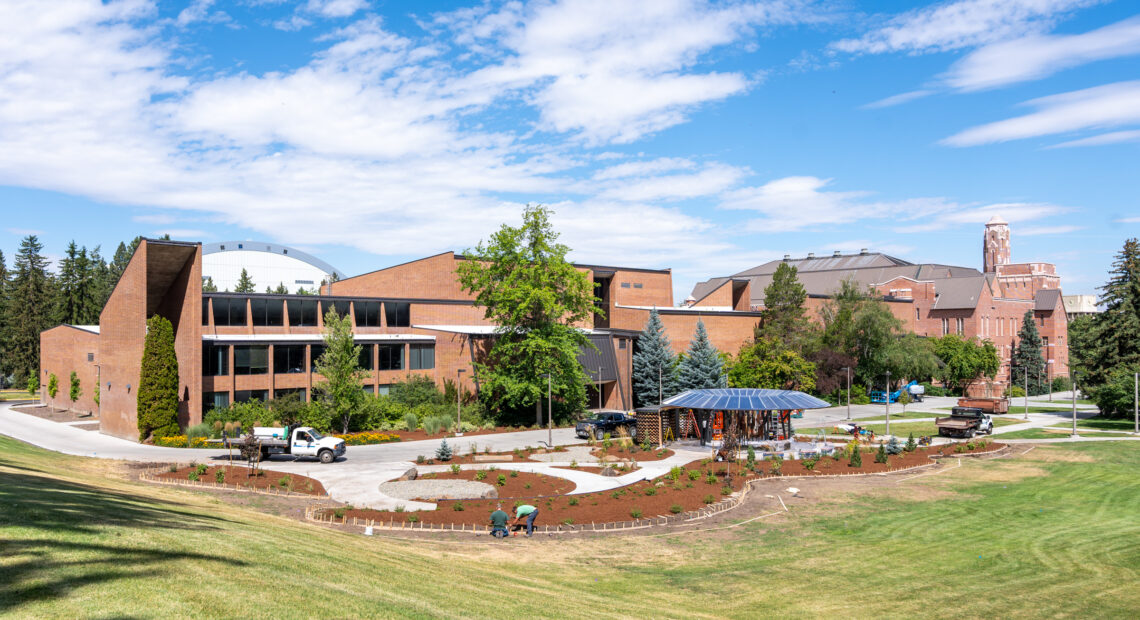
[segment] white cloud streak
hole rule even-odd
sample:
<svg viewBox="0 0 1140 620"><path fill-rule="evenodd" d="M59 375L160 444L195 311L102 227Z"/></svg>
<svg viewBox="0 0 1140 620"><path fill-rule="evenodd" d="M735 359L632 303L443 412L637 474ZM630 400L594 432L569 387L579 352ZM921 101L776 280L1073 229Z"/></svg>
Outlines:
<svg viewBox="0 0 1140 620"><path fill-rule="evenodd" d="M945 145L962 147L1024 139L1088 129L1106 128L1140 122L1140 81L1117 83L1030 100L1024 104L1039 108L1035 113L971 128L942 140Z"/></svg>
<svg viewBox="0 0 1140 620"><path fill-rule="evenodd" d="M929 96L937 92L929 89L920 89L894 95L863 105L862 109L876 109L896 106Z"/></svg>
<svg viewBox="0 0 1140 620"><path fill-rule="evenodd" d="M1050 146L1049 148L1065 148L1109 145L1133 142L1140 142L1140 130L1128 130L1124 131L1111 132L1065 142Z"/></svg>

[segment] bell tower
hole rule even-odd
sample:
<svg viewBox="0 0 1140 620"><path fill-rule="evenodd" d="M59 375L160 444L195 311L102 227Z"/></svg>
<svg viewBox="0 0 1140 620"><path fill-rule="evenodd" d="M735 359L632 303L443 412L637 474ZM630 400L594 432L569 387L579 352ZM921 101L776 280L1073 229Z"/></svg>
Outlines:
<svg viewBox="0 0 1140 620"><path fill-rule="evenodd" d="M996 273L999 265L1009 264L1011 256L1010 241L1010 231L1008 223L999 216L995 215L989 220L985 226L983 249L983 273Z"/></svg>

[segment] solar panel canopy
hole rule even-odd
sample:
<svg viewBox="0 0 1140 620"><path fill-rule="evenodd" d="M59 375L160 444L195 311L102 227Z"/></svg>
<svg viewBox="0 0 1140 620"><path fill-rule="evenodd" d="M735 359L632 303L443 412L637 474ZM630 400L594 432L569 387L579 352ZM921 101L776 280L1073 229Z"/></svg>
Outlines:
<svg viewBox="0 0 1140 620"><path fill-rule="evenodd" d="M721 389L689 390L663 401L662 408L684 408L727 411L753 411L809 409L826 408L832 406L827 402L799 391L749 388L725 388Z"/></svg>

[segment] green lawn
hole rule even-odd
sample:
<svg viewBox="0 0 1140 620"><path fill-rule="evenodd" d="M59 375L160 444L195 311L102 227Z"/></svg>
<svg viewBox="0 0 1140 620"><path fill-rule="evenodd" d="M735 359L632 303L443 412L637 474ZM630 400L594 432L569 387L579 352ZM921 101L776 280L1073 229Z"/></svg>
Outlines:
<svg viewBox="0 0 1140 620"><path fill-rule="evenodd" d="M25 390L0 390L0 401L23 400L31 400L34 398Z"/></svg>
<svg viewBox="0 0 1140 620"><path fill-rule="evenodd" d="M995 438L1000 441L1002 439L1062 439L1068 437L1071 431L1071 426L1057 425L1057 426L1042 428L1037 428L996 435ZM1129 433L1105 432L1099 432L1095 433L1088 433L1087 436L1094 437L1129 437L1134 436ZM1078 424L1078 432L1080 432L1080 427Z"/></svg>
<svg viewBox="0 0 1140 620"><path fill-rule="evenodd" d="M1108 431L1132 432L1135 427L1135 423L1133 419L1115 419L1095 417L1087 419L1078 419L1078 429L1084 428ZM1062 427L1067 425L1063 423L1052 425L1055 427ZM1067 426L1071 429L1071 421Z"/></svg>
<svg viewBox="0 0 1140 620"><path fill-rule="evenodd" d="M1031 405L1028 409L1028 413L1048 413L1071 412L1072 408L1071 405L1066 406L1063 402L1054 407ZM1009 410L1006 414L997 414L1007 417L1024 414L1025 410L1024 406L1020 404L1011 404ZM950 407L939 408L942 411L952 411ZM1088 412L1087 409L1078 409L1078 413Z"/></svg>
<svg viewBox="0 0 1140 620"><path fill-rule="evenodd" d="M967 460L946 475L921 477L854 494L831 492L817 505L800 505L789 499L793 512L777 520L758 520L735 529L706 532L690 527L674 535L599 539L406 541L342 533L221 503L210 494L126 482L101 461L52 454L0 437L0 615L7 617L328 617L682 617L705 618L807 617L1133 617L1140 606L1140 589L1133 587L1140 567L1140 495L1131 491L1140 465L1140 450L1124 441L1040 447L1019 458L990 461Z"/></svg>
<svg viewBox="0 0 1140 620"><path fill-rule="evenodd" d="M923 435L937 435L937 428L932 420L931 422L908 422L896 423L892 422L891 427L891 434L896 435L905 436L910 433L914 433L916 437ZM1023 421L1006 418L993 418L994 427L998 427L1022 423ZM872 430L877 434L883 434L887 431L885 424L866 424L865 428Z"/></svg>

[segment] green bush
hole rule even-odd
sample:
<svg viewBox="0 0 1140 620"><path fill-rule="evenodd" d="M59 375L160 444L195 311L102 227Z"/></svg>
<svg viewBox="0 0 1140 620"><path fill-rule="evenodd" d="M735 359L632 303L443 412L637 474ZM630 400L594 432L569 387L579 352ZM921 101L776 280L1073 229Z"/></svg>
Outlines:
<svg viewBox="0 0 1140 620"><path fill-rule="evenodd" d="M199 464L195 466L195 470L199 476L203 475L207 472L208 468L205 464Z"/></svg>
<svg viewBox="0 0 1140 620"><path fill-rule="evenodd" d="M405 429L409 432L413 432L419 428L419 417L414 413L410 412L404 415L403 420Z"/></svg>
<svg viewBox="0 0 1140 620"><path fill-rule="evenodd" d="M179 366L175 350L173 328L170 321L160 315L156 315L147 320L147 331L140 366L140 372L136 395L137 401L137 425L140 440L156 437L178 436L181 431L177 422L179 391Z"/></svg>
<svg viewBox="0 0 1140 620"><path fill-rule="evenodd" d="M501 487L504 486L507 482L507 478L505 474L499 474L497 477L497 485Z"/></svg>
<svg viewBox="0 0 1140 620"><path fill-rule="evenodd" d="M465 510L464 506L462 502L455 502L452 506L453 511L463 511Z"/></svg>
<svg viewBox="0 0 1140 620"><path fill-rule="evenodd" d="M1072 390L1072 383L1069 377L1063 376L1058 376L1053 379L1051 386L1051 392L1060 392Z"/></svg>
<svg viewBox="0 0 1140 620"><path fill-rule="evenodd" d="M709 494L705 495L702 501L706 504L711 504L715 502L715 498L712 494Z"/></svg>
<svg viewBox="0 0 1140 620"><path fill-rule="evenodd" d="M634 519L640 519L643 514L642 510L638 508L635 508L630 511L630 516Z"/></svg>
<svg viewBox="0 0 1140 620"><path fill-rule="evenodd" d="M188 442L192 442L193 439L198 437L205 438L210 438L212 435L212 426L204 422L199 424L194 425L187 428L186 434Z"/></svg>
<svg viewBox="0 0 1140 620"><path fill-rule="evenodd" d="M701 474L698 470L688 470L687 475L690 481L695 481L700 478Z"/></svg>
<svg viewBox="0 0 1140 620"><path fill-rule="evenodd" d="M849 461L849 466L851 467L858 468L862 466L861 450L857 448L851 451L851 455Z"/></svg>
<svg viewBox="0 0 1140 620"><path fill-rule="evenodd" d="M1022 398L1026 396L1025 390L1020 386L1012 386L1006 390L1006 396L1013 398Z"/></svg>
<svg viewBox="0 0 1140 620"><path fill-rule="evenodd" d="M888 460L888 456L884 444L880 443L874 459L876 463L886 464Z"/></svg>
<svg viewBox="0 0 1140 620"><path fill-rule="evenodd" d="M914 437L914 433L912 432L908 435L908 439L904 448L906 452L914 452L917 448L917 444Z"/></svg>
<svg viewBox="0 0 1140 620"><path fill-rule="evenodd" d="M452 474L457 475L461 472L461 466L458 464L453 464L450 466L450 470Z"/></svg>
<svg viewBox="0 0 1140 620"><path fill-rule="evenodd" d="M727 495L731 495L733 491L731 487L729 486L725 486L721 488L721 494L727 496Z"/></svg>
<svg viewBox="0 0 1140 620"><path fill-rule="evenodd" d="M478 470L475 475L475 479L479 481L481 481L485 479L487 475L487 471L485 470Z"/></svg>
<svg viewBox="0 0 1140 620"><path fill-rule="evenodd" d="M225 470L222 468L220 468L215 471L215 481L220 484L225 482Z"/></svg>
<svg viewBox="0 0 1140 620"><path fill-rule="evenodd" d="M199 473L196 471L191 471L188 475L188 479L191 481L198 481L199 479Z"/></svg>
<svg viewBox="0 0 1140 620"><path fill-rule="evenodd" d="M1124 418L1132 416L1134 403L1134 384L1133 373L1138 370L1134 368L1124 368L1113 373L1106 384L1092 388L1084 388L1090 397L1100 410L1102 416L1112 418Z"/></svg>
<svg viewBox="0 0 1140 620"><path fill-rule="evenodd" d="M950 394L946 388L938 386L934 386L929 383L923 383L921 384L924 388L924 395L933 397L944 396L949 396Z"/></svg>
<svg viewBox="0 0 1140 620"><path fill-rule="evenodd" d="M444 438L441 443L436 452L435 457L442 461L446 461L452 459L452 450Z"/></svg>
<svg viewBox="0 0 1140 620"><path fill-rule="evenodd" d="M421 375L407 375L405 379L392 385L388 396L394 401L412 408L425 404L434 405L440 405L445 404L444 394L439 390L434 381L429 377Z"/></svg>
<svg viewBox="0 0 1140 620"><path fill-rule="evenodd" d="M571 497L568 501L568 505L573 506L575 506L579 504L579 499L576 497Z"/></svg>
<svg viewBox="0 0 1140 620"><path fill-rule="evenodd" d="M669 509L672 514L678 514L683 512L683 507L679 504L672 504Z"/></svg>

